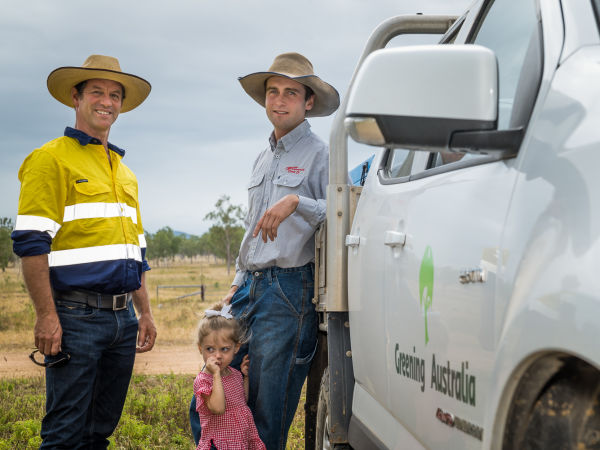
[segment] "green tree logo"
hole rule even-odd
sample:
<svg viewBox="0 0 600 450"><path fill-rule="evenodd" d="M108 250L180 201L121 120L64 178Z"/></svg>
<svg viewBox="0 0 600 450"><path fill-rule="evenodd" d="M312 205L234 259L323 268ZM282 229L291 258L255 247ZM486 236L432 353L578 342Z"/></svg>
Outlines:
<svg viewBox="0 0 600 450"><path fill-rule="evenodd" d="M433 256L431 247L427 245L420 268L419 283L420 305L424 308L425 324L425 344L427 344L429 340L427 319L428 311L432 305L432 304L434 273Z"/></svg>

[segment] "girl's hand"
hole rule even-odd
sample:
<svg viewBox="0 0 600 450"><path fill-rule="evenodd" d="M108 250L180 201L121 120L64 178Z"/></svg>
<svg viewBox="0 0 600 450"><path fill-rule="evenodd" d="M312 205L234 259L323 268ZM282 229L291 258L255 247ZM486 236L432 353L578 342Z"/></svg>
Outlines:
<svg viewBox="0 0 600 450"><path fill-rule="evenodd" d="M217 361L216 357L212 356L211 356L206 360L205 365L206 363L206 369L211 375L215 375L216 373L220 373L220 367L217 363Z"/></svg>
<svg viewBox="0 0 600 450"><path fill-rule="evenodd" d="M250 360L249 362L249 356L246 354L244 357L240 367L242 374L246 377L248 376Z"/></svg>

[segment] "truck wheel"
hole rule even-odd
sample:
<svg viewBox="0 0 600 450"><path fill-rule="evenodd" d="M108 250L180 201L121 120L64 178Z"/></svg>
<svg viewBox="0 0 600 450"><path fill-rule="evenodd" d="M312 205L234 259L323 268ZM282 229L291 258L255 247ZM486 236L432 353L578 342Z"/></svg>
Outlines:
<svg viewBox="0 0 600 450"><path fill-rule="evenodd" d="M329 425L328 421L329 413L329 368L327 367L323 374L320 387L317 411L316 428L316 450L328 450L332 448L329 439Z"/></svg>
<svg viewBox="0 0 600 450"><path fill-rule="evenodd" d="M558 372L539 395L524 425L524 432L520 433L522 438L515 448L526 449L547 449L570 448L600 449L600 375L596 369L585 363L580 362L573 364L568 364Z"/></svg>

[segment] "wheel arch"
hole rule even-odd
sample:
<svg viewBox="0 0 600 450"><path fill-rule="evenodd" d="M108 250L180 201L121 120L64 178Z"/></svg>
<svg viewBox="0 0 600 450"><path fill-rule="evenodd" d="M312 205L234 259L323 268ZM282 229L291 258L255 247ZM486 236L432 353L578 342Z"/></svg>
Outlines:
<svg viewBox="0 0 600 450"><path fill-rule="evenodd" d="M495 418L490 439L490 448L495 449L518 448L525 436L530 416L542 394L562 378L562 374L566 371L571 374L576 373L589 379L590 372L594 372L594 378L600 381L600 370L575 354L559 351L547 351L534 354L525 359L520 365L515 368L504 387L500 396L501 400L497 405Z"/></svg>

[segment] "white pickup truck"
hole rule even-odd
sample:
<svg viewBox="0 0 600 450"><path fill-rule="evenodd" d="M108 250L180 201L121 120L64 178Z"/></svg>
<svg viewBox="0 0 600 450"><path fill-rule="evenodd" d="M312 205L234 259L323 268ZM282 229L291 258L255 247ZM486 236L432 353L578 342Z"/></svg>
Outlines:
<svg viewBox="0 0 600 450"><path fill-rule="evenodd" d="M327 226L318 245L315 301L321 316L321 348L314 361L307 391L307 448L405 449L420 448L449 449L600 448L600 0L479 0L462 17L402 16L383 22L371 35L332 129ZM379 147L363 188L347 185L347 137ZM443 33L440 45L384 48L390 39L402 33Z"/></svg>

